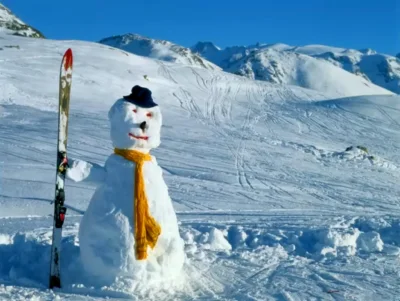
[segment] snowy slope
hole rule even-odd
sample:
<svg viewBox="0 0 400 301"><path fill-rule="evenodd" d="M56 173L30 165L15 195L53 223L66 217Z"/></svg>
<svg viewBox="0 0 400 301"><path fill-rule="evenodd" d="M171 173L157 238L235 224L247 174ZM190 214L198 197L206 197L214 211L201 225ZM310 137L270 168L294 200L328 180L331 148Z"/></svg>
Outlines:
<svg viewBox="0 0 400 301"><path fill-rule="evenodd" d="M212 70L220 70L220 68L212 63L194 53L189 49L164 40L160 40L152 39L135 34L125 34L106 38L101 40L100 43L121 49L134 54L142 56L156 58L168 62L172 62L194 66L198 66Z"/></svg>
<svg viewBox="0 0 400 301"><path fill-rule="evenodd" d="M26 24L14 15L10 10L0 3L0 32L6 32L11 34L29 37L40 38L44 38L43 34L37 30L30 26Z"/></svg>
<svg viewBox="0 0 400 301"><path fill-rule="evenodd" d="M200 42L190 48L196 53L220 66L225 70L252 78L270 81L274 82L279 81L281 77L297 78L297 73L306 74L311 77L315 69L305 70L301 67L303 60L314 61L313 66L319 63L313 59L318 59L318 61L326 61L361 78L352 80L353 82L358 80L360 84L374 84L398 94L400 93L400 61L397 57L377 53L371 49L359 50L348 49L333 47L322 45L310 45L298 47L291 46L284 44L260 44L248 46L234 47L229 47L222 49L217 47L210 42ZM321 64L319 73L331 73L334 69L330 67L329 72L324 70L326 64ZM330 86L337 85L333 78L341 78L341 76L334 75L329 83ZM283 74L274 74L274 64L278 66L276 68L283 70ZM300 77L296 84L305 88ZM299 60L297 62L287 65L286 58L293 62ZM350 78L347 74L346 78Z"/></svg>
<svg viewBox="0 0 400 301"><path fill-rule="evenodd" d="M1 36L0 45L16 45L20 48L4 48L0 62L0 300L103 300L108 299L163 300L395 300L399 296L400 220L399 186L400 174L400 96L387 95L340 98L338 91L323 93L294 86L255 81L228 73L141 57L95 43L28 39L12 36ZM185 241L187 260L184 276L173 286L137 287L128 280L120 280L107 287L98 287L86 277L79 261L78 225L95 188L89 184L67 182L66 196L69 207L65 225L62 262L65 287L59 291L47 291L48 256L50 249L52 200L54 193L57 92L57 77L62 53L71 46L75 54L68 147L72 157L103 164L112 149L108 131L107 111L116 98L126 94L134 83L151 88L164 114L161 146L152 152L162 167L178 216L181 234Z"/></svg>

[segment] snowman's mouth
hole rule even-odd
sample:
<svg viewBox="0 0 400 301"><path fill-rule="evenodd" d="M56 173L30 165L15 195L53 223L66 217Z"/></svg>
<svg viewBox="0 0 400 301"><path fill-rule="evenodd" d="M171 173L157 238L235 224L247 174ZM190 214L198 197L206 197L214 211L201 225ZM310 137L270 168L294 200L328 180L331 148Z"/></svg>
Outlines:
<svg viewBox="0 0 400 301"><path fill-rule="evenodd" d="M129 136L135 138L135 139L148 140L148 136L137 136L131 133L129 133Z"/></svg>

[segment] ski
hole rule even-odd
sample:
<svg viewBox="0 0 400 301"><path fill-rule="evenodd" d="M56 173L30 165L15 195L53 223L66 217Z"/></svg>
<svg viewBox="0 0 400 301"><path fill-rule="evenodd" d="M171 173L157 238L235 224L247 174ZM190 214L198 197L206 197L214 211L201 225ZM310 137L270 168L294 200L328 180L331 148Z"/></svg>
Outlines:
<svg viewBox="0 0 400 301"><path fill-rule="evenodd" d="M67 165L67 148L68 126L70 96L72 77L73 57L71 48L64 53L60 69L59 88L59 103L58 126L57 162L56 171L54 210L53 229L51 253L49 288L61 287L60 256L61 247L62 229L67 209L64 204L65 200L64 186L65 182L65 177Z"/></svg>

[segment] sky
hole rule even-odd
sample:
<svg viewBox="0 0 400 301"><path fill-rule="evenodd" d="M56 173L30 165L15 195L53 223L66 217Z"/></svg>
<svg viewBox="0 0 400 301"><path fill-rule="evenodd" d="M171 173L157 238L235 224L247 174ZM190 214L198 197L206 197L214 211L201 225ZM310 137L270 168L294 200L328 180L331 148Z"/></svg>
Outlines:
<svg viewBox="0 0 400 301"><path fill-rule="evenodd" d="M276 0L272 1L266 0L160 0L156 1L150 0L70 0L66 1L42 0L0 0L6 6L25 22L41 31L49 39L74 39L96 41L109 36L127 33L135 33L152 38L163 39L188 47L199 41L210 41L222 48L235 45L248 45L258 43L283 43L295 46L318 44L357 49L371 48L380 52L393 55L400 52L400 0Z"/></svg>

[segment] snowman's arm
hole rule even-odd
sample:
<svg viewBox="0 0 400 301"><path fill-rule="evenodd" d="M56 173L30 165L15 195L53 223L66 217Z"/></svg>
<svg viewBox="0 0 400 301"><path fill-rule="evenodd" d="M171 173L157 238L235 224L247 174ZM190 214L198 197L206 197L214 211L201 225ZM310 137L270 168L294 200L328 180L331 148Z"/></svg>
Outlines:
<svg viewBox="0 0 400 301"><path fill-rule="evenodd" d="M78 160L68 159L69 166L66 173L66 177L71 180L75 182L82 182L80 181L91 182L97 184L101 183L105 180L106 176L106 169L100 165L94 163Z"/></svg>

